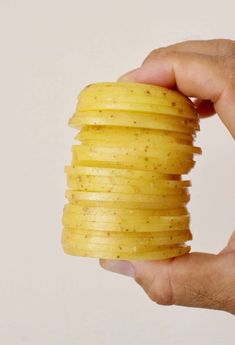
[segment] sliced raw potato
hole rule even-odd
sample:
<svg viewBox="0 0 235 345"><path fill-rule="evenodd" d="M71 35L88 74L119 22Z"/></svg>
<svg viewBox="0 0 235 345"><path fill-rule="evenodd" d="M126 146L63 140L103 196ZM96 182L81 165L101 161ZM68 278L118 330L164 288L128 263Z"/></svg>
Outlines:
<svg viewBox="0 0 235 345"><path fill-rule="evenodd" d="M193 135L195 133L195 129L186 125L180 125L164 121L164 120L161 121L148 115L136 115L133 111L133 114L129 114L129 112L122 112L121 111L122 115L118 114L118 111L113 112L109 111L105 112L85 111L84 112L78 111L69 121L69 126L80 129L79 128L85 125L91 125L98 126L96 125L109 126L115 126L118 130L119 126L124 127L140 128L155 129L166 130L171 131ZM160 116L162 114L156 114Z"/></svg>
<svg viewBox="0 0 235 345"><path fill-rule="evenodd" d="M64 207L64 214L68 213L72 213L86 215L108 216L118 216L125 219L126 218L135 219L133 220L143 219L143 221L149 217L160 216L169 219L170 217L169 222L172 217L189 216L188 210L184 207L173 209L160 210L152 209L128 209L118 208L94 207L90 207L73 204L66 204Z"/></svg>
<svg viewBox="0 0 235 345"><path fill-rule="evenodd" d="M140 103L142 99L146 99L145 103L152 99L159 104L163 104L171 106L176 106L176 104L172 104L172 101L178 102L181 105L185 105L189 106L194 109L193 103L186 97L177 91L171 90L163 87L141 83L134 83L112 82L99 82L87 86L80 92L79 99L83 99L86 97L93 98L93 102L97 102L96 101L95 97L100 96L107 97L111 97L113 96L118 97L122 97L122 99L130 101L133 97L138 99Z"/></svg>
<svg viewBox="0 0 235 345"><path fill-rule="evenodd" d="M186 105L183 108L182 106L176 107L164 105L147 103L138 103L125 101L121 102L116 102L115 99L105 100L100 99L95 102L90 101L86 102L81 99L80 100L77 106L76 113L80 111L84 111L99 110L99 109L106 110L104 109L111 110L120 110L135 111L149 113L153 113L171 115L179 117L192 119L196 119L196 115L192 110L192 108Z"/></svg>
<svg viewBox="0 0 235 345"><path fill-rule="evenodd" d="M153 216L135 216L135 221L133 224L133 216L129 215L110 215L106 214L102 215L98 214L89 214L83 213L85 214L79 213L78 214L71 212L64 212L63 219L64 224L73 224L86 221L90 222L103 223L109 223L113 224L117 223L129 227L130 225L133 227L140 224L144 227L144 226L148 227L152 225L157 226L157 225L162 226L166 226L170 229L174 229L177 227L180 229L189 227L190 219L189 215L173 216L161 216L157 215Z"/></svg>
<svg viewBox="0 0 235 345"><path fill-rule="evenodd" d="M163 164L163 162L156 162L156 158L150 158L138 157L138 161L134 156L134 158L128 157L128 161L125 156L119 157L107 157L110 155L103 155L103 159L102 161L96 153L91 153L88 158L85 154L81 155L74 152L73 155L72 165L77 166L104 167L108 168L123 169L121 168L127 169L153 171L169 174L185 174L189 173L192 168L195 164L195 160L188 160L183 162L167 163Z"/></svg>
<svg viewBox="0 0 235 345"><path fill-rule="evenodd" d="M95 258L123 260L160 260L167 259L183 255L189 253L191 248L190 246L181 247L165 250L161 250L149 252L127 253L121 252L123 253L117 252L110 252L99 250L88 250L81 247L75 243L64 243L63 248L66 253L70 255L86 257Z"/></svg>
<svg viewBox="0 0 235 345"><path fill-rule="evenodd" d="M171 241L171 236L164 237L164 236L159 237L159 243L161 239L162 244L144 242L142 241L136 243L127 239L126 243L119 244L121 243L117 239L113 240L108 237L97 237L93 242L93 237L89 237L85 238L85 237L70 231L67 231L67 229L64 229L63 234L63 242L75 242L85 249L86 248L93 249L97 249L101 248L106 251L137 252L145 252L155 250L167 249L162 246L167 246L175 245ZM191 232L187 231L181 235L178 235L179 242L174 243L178 244L191 239L192 237ZM172 238L175 236L172 234Z"/></svg>
<svg viewBox="0 0 235 345"><path fill-rule="evenodd" d="M106 242L110 240L112 242L117 241L121 242L126 240L130 243L133 242L141 242L150 241L157 239L161 237L167 238L170 242L175 236L188 235L193 236L188 230L175 230L174 232L170 231L146 232L131 232L109 231L101 231L83 230L75 228L64 227L64 235L77 235L81 236L88 241L94 237L96 241L104 241Z"/></svg>
<svg viewBox="0 0 235 345"><path fill-rule="evenodd" d="M180 176L179 175L171 174L166 174L153 171L136 170L130 169L123 169L103 167L78 166L66 166L65 168L65 172L69 174L78 175L82 176L85 175L99 176L118 177L128 178L135 179L138 181L141 181L145 180L150 181L154 180L154 181L159 179L162 180L180 180Z"/></svg>
<svg viewBox="0 0 235 345"><path fill-rule="evenodd" d="M80 131L75 138L83 142L92 141L106 141L114 143L127 142L133 144L139 143L143 146L153 144L159 145L160 144L179 144L192 145L193 139L191 135L183 133L179 133L171 131L150 129L142 128L120 127L119 128L112 126L83 126Z"/></svg>
<svg viewBox="0 0 235 345"><path fill-rule="evenodd" d="M123 202L114 201L112 202L108 201L104 201L82 200L76 200L76 199L73 194L73 197L67 195L66 197L71 204L87 207L102 207L111 208L132 209L146 209L163 210L179 208L185 207L188 201L186 202L181 202L174 200L155 203L157 202L146 202L142 203L134 202Z"/></svg>
<svg viewBox="0 0 235 345"><path fill-rule="evenodd" d="M72 217L67 215L63 217L63 224L65 227L69 227L77 229L89 230L100 231L105 231L136 232L148 232L169 231L184 230L189 228L189 222L175 224L169 223L147 223L149 224L143 223L127 223L121 222L117 220L116 222L89 221L89 219L79 219L79 217Z"/></svg>
<svg viewBox="0 0 235 345"><path fill-rule="evenodd" d="M82 143L72 147L73 155L71 165L66 167L68 189L65 194L69 202L64 208L62 223L64 227L62 241L65 252L72 255L86 256L113 259L141 260L169 258L188 253L191 247L181 244L193 238L189 228L190 218L186 205L190 199L187 188L191 185L189 181L182 181L181 175L189 172L194 165L193 154L201 154L201 149L193 145L195 132L199 129L198 118L192 102L178 92L151 85L131 83L98 83L85 88L80 94L76 111L69 124L76 128L82 128L76 139Z"/></svg>
<svg viewBox="0 0 235 345"><path fill-rule="evenodd" d="M72 255L77 255L81 256L98 258L109 259L135 260L158 260L165 259L182 255L188 253L190 250L190 246L177 245L163 246L158 245L154 247L154 250L150 249L147 251L140 251L136 252L134 247L132 251L125 252L119 249L120 250L113 251L105 249L100 245L96 245L85 246L80 244L75 241L66 241L62 239L63 248L66 253Z"/></svg>
<svg viewBox="0 0 235 345"><path fill-rule="evenodd" d="M72 145L72 152L85 152L83 153L96 152L107 153L111 155L118 154L128 156L137 156L152 157L156 158L161 157L166 160L183 159L192 159L194 153L201 154L201 148L189 145L177 144L173 145L173 144L150 145L134 144L129 144L128 146L121 142L115 144L107 140L105 142L101 141L93 141L89 143L78 145Z"/></svg>
<svg viewBox="0 0 235 345"><path fill-rule="evenodd" d="M145 236L145 233L138 233L142 236L134 237L130 237L126 236L126 233L120 233L120 236L113 237L109 235L113 232L106 232L106 234L102 236L97 236L97 231L76 231L76 229L64 228L64 241L70 241L72 240L84 245L89 244L99 244L103 245L107 244L110 248L114 249L119 248L119 245L121 245L124 251L128 251L130 247L136 246L140 247L148 245L148 247L157 245L161 245L178 244L192 239L192 235L190 231L187 230L170 232L166 231L161 231L154 233L150 236Z"/></svg>
<svg viewBox="0 0 235 345"><path fill-rule="evenodd" d="M66 194L68 198L73 198L77 200L86 200L103 201L107 201L116 202L114 201L123 202L136 202L140 203L151 202L162 203L173 201L179 202L180 203L189 201L189 192L182 195L169 195L161 194L163 195L140 194L136 194L114 193L92 192L82 192L75 190L67 190Z"/></svg>
<svg viewBox="0 0 235 345"><path fill-rule="evenodd" d="M72 169L68 169L67 178L68 176L68 183L71 184L79 183L84 184L110 185L114 186L118 185L132 186L137 189L144 189L153 190L161 188L174 189L180 189L191 186L191 182L188 180L175 180L153 179L152 181L140 180L131 178L127 178L120 176L106 176L84 175L76 174ZM149 194L146 190L144 194Z"/></svg>
<svg viewBox="0 0 235 345"><path fill-rule="evenodd" d="M109 184L103 183L105 184L82 182L75 178L68 176L67 180L67 184L69 188L78 190L79 191L86 191L90 192L95 191L99 192L120 193L139 194L141 193L159 195L167 195L186 194L188 189L178 188L166 188L154 187L148 184L140 186L122 184L122 185Z"/></svg>
<svg viewBox="0 0 235 345"><path fill-rule="evenodd" d="M149 195L127 194L129 195L114 193L102 193L84 192L80 192L71 190L67 190L66 194L66 198L73 204L77 204L83 206L105 207L130 208L139 209L137 208L158 209L171 209L184 207L190 199L189 195L183 196L179 195L173 196L159 196Z"/></svg>

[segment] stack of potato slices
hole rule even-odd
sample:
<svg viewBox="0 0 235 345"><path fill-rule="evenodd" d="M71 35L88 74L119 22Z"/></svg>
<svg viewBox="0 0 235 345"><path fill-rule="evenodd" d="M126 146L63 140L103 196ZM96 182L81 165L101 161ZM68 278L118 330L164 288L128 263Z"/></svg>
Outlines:
<svg viewBox="0 0 235 345"><path fill-rule="evenodd" d="M69 122L71 126L80 130L76 138L81 143L72 147L72 164L65 167L68 186L66 193L68 204L64 206L62 243L66 254L113 259L128 259L139 260L172 258L189 252L191 248L184 243L193 238L189 228L190 217L186 206L190 197L188 191L190 181L182 179L181 175L188 173L195 164L194 155L201 153L201 148L193 146L195 134L199 128L198 119L192 102L178 92L161 87L136 83L108 82L89 85L79 95L76 112Z"/></svg>

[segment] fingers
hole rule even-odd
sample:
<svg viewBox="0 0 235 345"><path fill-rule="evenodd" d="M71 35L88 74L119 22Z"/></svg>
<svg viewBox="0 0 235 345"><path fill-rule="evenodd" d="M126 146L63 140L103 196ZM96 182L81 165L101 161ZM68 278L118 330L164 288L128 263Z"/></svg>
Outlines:
<svg viewBox="0 0 235 345"><path fill-rule="evenodd" d="M176 88L188 97L195 97L202 100L208 100L214 105L214 109L218 114L233 136L235 137L235 116L234 112L235 106L235 42L224 40L220 42L208 43L210 46L206 48L204 43L198 48L199 52L195 52L196 48L199 47L199 43L186 43L173 48L169 47L153 51L145 60L143 64L140 68L134 70L120 78L119 81L129 81L146 83L165 86L171 88ZM200 53L211 49L214 54L217 50L221 55L208 54Z"/></svg>
<svg viewBox="0 0 235 345"><path fill-rule="evenodd" d="M216 255L197 253L186 255L171 260L157 261L134 261L130 262L124 261L111 261L101 260L101 266L109 270L134 277L137 283L141 285L150 298L156 303L164 305L176 305L223 310L235 314L235 272L234 268L235 262L235 255L230 253L221 255Z"/></svg>
<svg viewBox="0 0 235 345"><path fill-rule="evenodd" d="M180 52L191 53L203 54L213 56L230 56L232 51L234 52L234 41L227 39L215 39L211 40L194 40L182 42L177 43L164 48L164 49L168 49L172 51L176 51Z"/></svg>

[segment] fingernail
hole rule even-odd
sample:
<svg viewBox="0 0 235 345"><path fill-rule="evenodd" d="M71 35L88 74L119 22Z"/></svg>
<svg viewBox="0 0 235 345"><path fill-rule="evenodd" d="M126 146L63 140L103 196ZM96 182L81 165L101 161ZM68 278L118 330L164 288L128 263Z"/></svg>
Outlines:
<svg viewBox="0 0 235 345"><path fill-rule="evenodd" d="M126 73L120 77L119 77L117 81L122 82L134 81L133 74L135 74L136 71L140 69L138 68L136 68Z"/></svg>
<svg viewBox="0 0 235 345"><path fill-rule="evenodd" d="M101 260L101 266L105 269L109 271L113 272L127 276L134 278L134 268L131 263L127 261L111 260Z"/></svg>

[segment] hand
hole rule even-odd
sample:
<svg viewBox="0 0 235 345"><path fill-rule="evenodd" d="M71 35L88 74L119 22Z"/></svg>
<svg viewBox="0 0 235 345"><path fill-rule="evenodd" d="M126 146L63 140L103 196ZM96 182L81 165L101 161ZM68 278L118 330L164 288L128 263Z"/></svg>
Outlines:
<svg viewBox="0 0 235 345"><path fill-rule="evenodd" d="M195 104L198 112L202 117L217 113L235 139L235 41L227 40L210 40L208 41L187 41L152 51L143 62L142 66L124 75L119 81L139 82L159 85L177 89L187 96L196 98ZM128 261L100 260L101 267L111 271L131 276L141 285L152 300L159 304L168 305L176 305L224 310L235 315L235 231L227 245L218 255L199 253L193 253L171 259L159 261Z"/></svg>

